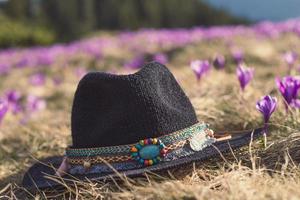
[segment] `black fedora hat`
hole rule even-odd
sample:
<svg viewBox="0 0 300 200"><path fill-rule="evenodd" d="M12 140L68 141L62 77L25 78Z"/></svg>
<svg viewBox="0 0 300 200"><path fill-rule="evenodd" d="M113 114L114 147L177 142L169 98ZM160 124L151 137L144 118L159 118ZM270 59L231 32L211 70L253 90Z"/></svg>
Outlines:
<svg viewBox="0 0 300 200"><path fill-rule="evenodd" d="M72 145L66 149L66 155L47 158L33 165L25 174L23 180L23 186L30 190L55 187L60 184L49 177L58 173L64 180L80 179L101 180L117 176L117 172L129 176L138 176L150 171L158 171L167 169L196 161L204 160L217 155L221 152L247 145L251 139L258 137L262 130L255 129L237 134L214 134L206 123L198 121L193 106L169 70L164 66L156 62L147 63L139 72L128 75L118 75L96 72L92 72L83 77L79 84L74 98L71 121L72 131Z"/></svg>

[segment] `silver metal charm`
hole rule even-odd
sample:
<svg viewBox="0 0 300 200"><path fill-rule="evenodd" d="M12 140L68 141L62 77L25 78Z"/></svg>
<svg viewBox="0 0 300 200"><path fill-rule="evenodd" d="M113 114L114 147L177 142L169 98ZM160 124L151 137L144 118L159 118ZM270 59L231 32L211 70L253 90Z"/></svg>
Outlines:
<svg viewBox="0 0 300 200"><path fill-rule="evenodd" d="M213 135L213 131L209 129L206 129L204 133L202 132L199 133L194 135L193 137L189 139L189 142L191 149L195 151L199 151L205 148L205 147L209 146L215 142L216 140L215 138L211 137Z"/></svg>

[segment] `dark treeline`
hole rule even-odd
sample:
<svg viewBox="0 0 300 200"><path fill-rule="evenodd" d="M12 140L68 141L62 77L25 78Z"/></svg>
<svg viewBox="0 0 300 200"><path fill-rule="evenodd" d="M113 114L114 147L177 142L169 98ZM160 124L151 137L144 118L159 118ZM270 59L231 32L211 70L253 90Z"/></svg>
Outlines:
<svg viewBox="0 0 300 200"><path fill-rule="evenodd" d="M35 24L45 24L53 29L60 40L65 41L77 38L82 35L95 30L104 29L114 30L123 29L135 29L143 27L150 27L159 28L164 27L168 28L181 27L190 27L198 25L208 26L209 25L214 25L247 23L247 20L238 18L231 15L223 10L216 9L201 0L21 0L10 0L5 7L5 11L11 18L30 21Z"/></svg>

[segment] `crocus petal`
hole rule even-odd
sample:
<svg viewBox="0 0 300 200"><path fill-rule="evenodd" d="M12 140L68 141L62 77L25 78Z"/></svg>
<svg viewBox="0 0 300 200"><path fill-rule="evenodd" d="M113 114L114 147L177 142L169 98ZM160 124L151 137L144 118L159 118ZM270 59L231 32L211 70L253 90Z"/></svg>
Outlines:
<svg viewBox="0 0 300 200"><path fill-rule="evenodd" d="M300 89L300 81L294 77L290 76L286 76L281 79L280 78L276 78L276 82L278 89L282 96L285 100L286 104L290 105L294 100L298 98L298 94Z"/></svg>
<svg viewBox="0 0 300 200"><path fill-rule="evenodd" d="M214 60L213 63L214 67L217 69L223 69L225 65L225 57L222 55L217 55Z"/></svg>
<svg viewBox="0 0 300 200"><path fill-rule="evenodd" d="M240 85L241 89L244 90L245 88L253 78L254 73L254 69L253 68L249 68L243 65L238 65L237 70L236 68L236 72Z"/></svg>
<svg viewBox="0 0 300 200"><path fill-rule="evenodd" d="M256 105L257 110L259 110L263 115L265 124L266 122L267 124L272 114L275 110L277 105L277 99L274 97L270 97L272 96L269 95L265 96L258 101Z"/></svg>
<svg viewBox="0 0 300 200"><path fill-rule="evenodd" d="M298 56L296 53L297 52L290 51L288 52L286 52L283 57L285 61L289 66L293 65L296 61Z"/></svg>
<svg viewBox="0 0 300 200"><path fill-rule="evenodd" d="M290 105L292 106L290 107L296 108L300 108L300 99L293 99Z"/></svg>
<svg viewBox="0 0 300 200"><path fill-rule="evenodd" d="M11 90L6 93L6 98L8 102L9 106L9 110L14 114L16 114L20 113L23 109L22 105L21 104L21 100L22 96L20 92L19 91Z"/></svg>
<svg viewBox="0 0 300 200"><path fill-rule="evenodd" d="M131 60L124 64L124 67L130 69L137 69L142 67L145 61L144 55L139 55L135 57Z"/></svg>
<svg viewBox="0 0 300 200"><path fill-rule="evenodd" d="M22 96L20 92L13 90L9 90L11 91L6 92L6 97L8 102L10 103L14 103L20 100L21 96Z"/></svg>
<svg viewBox="0 0 300 200"><path fill-rule="evenodd" d="M200 80L204 74L208 73L208 70L209 72L211 66L210 65L209 61L207 60L195 60L190 63L190 66L192 70L193 70L197 78L197 80Z"/></svg>
<svg viewBox="0 0 300 200"><path fill-rule="evenodd" d="M242 62L244 59L244 55L243 51L239 49L234 49L236 50L232 50L232 54L234 61L238 64L242 63Z"/></svg>
<svg viewBox="0 0 300 200"><path fill-rule="evenodd" d="M26 107L27 111L30 113L42 110L46 107L46 102L42 99L33 95L29 95L27 98L27 102Z"/></svg>
<svg viewBox="0 0 300 200"><path fill-rule="evenodd" d="M2 99L0 99L0 123L1 123L5 116L8 110L8 102L6 100Z"/></svg>
<svg viewBox="0 0 300 200"><path fill-rule="evenodd" d="M33 85L36 86L40 86L45 84L45 82L46 78L44 74L40 73L36 73L38 74L34 74L29 78L29 82Z"/></svg>
<svg viewBox="0 0 300 200"><path fill-rule="evenodd" d="M280 92L283 93L285 92L285 88L281 80L279 80L281 79L277 77L276 80L276 84Z"/></svg>
<svg viewBox="0 0 300 200"><path fill-rule="evenodd" d="M162 64L166 64L168 62L168 58L166 54L160 53L159 54L155 54L153 58L153 60L158 62Z"/></svg>

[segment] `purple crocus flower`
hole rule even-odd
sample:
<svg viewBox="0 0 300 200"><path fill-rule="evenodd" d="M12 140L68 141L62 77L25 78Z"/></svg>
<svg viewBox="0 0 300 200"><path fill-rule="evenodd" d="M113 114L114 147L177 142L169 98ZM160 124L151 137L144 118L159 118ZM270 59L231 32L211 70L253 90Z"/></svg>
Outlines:
<svg viewBox="0 0 300 200"><path fill-rule="evenodd" d="M264 123L268 123L269 120L272 114L275 110L277 105L277 98L273 97L269 95L263 97L257 102L256 106L257 110L259 110L263 115L264 119Z"/></svg>
<svg viewBox="0 0 300 200"><path fill-rule="evenodd" d="M166 64L168 62L168 58L166 54L160 53L156 54L155 54L153 58L153 60L158 62L162 64Z"/></svg>
<svg viewBox="0 0 300 200"><path fill-rule="evenodd" d="M42 110L46 107L46 103L45 100L42 99L36 96L32 95L28 95L27 98L26 107L26 111L27 109L28 113L31 113L36 112Z"/></svg>
<svg viewBox="0 0 300 200"><path fill-rule="evenodd" d="M0 99L0 123L1 123L5 116L8 110L8 102L6 100L2 99Z"/></svg>
<svg viewBox="0 0 300 200"><path fill-rule="evenodd" d="M28 95L26 99L26 101L24 107L24 115L22 119L21 118L20 123L24 124L27 123L29 118L34 115L34 113L42 110L46 108L46 101L43 99L34 95Z"/></svg>
<svg viewBox="0 0 300 200"><path fill-rule="evenodd" d="M7 92L6 93L6 97L8 102L11 103L15 103L19 101L22 95L21 94L21 93L15 90L11 90Z"/></svg>
<svg viewBox="0 0 300 200"><path fill-rule="evenodd" d="M269 96L271 95L267 95L262 98L257 102L256 107L263 115L264 121L264 134L263 132L264 140L264 145L266 148L267 144L267 135L266 137L268 130L268 124L267 124L272 114L275 110L277 105L277 99L274 97Z"/></svg>
<svg viewBox="0 0 300 200"><path fill-rule="evenodd" d="M242 63L244 59L244 55L243 51L239 49L236 49L232 51L232 55L235 62L238 64Z"/></svg>
<svg viewBox="0 0 300 200"><path fill-rule="evenodd" d="M45 80L46 78L44 74L40 73L36 73L36 74L31 75L29 79L29 81L32 85L36 86L40 86L45 84Z"/></svg>
<svg viewBox="0 0 300 200"><path fill-rule="evenodd" d="M193 60L195 61L191 61L190 66L191 68L194 72L198 81L199 80L202 78L203 74L204 75L209 71L211 66L210 65L209 61L207 60Z"/></svg>
<svg viewBox="0 0 300 200"><path fill-rule="evenodd" d="M236 72L240 85L241 88L244 92L244 90L247 85L253 78L254 74L254 70L253 68L249 68L243 65L238 65L237 70L236 68Z"/></svg>
<svg viewBox="0 0 300 200"><path fill-rule="evenodd" d="M140 55L139 55L135 57L131 60L126 63L125 63L124 67L130 69L137 69L142 67L145 61L144 56Z"/></svg>
<svg viewBox="0 0 300 200"><path fill-rule="evenodd" d="M20 101L22 97L21 93L17 91L13 90L6 92L6 98L9 104L9 107L13 114L16 114L20 112L21 110L22 112L22 106Z"/></svg>
<svg viewBox="0 0 300 200"><path fill-rule="evenodd" d="M214 60L213 63L214 67L217 69L224 69L225 63L225 57L222 55L217 55Z"/></svg>
<svg viewBox="0 0 300 200"><path fill-rule="evenodd" d="M288 65L290 68L293 66L296 61L298 56L295 52L291 51L286 52L283 56L284 60Z"/></svg>
<svg viewBox="0 0 300 200"><path fill-rule="evenodd" d="M276 83L279 90L285 101L286 110L287 108L288 110L288 105L295 108L300 108L300 101L298 98L298 94L300 87L300 80L295 78L291 76L286 76L281 79L279 78L276 79Z"/></svg>

